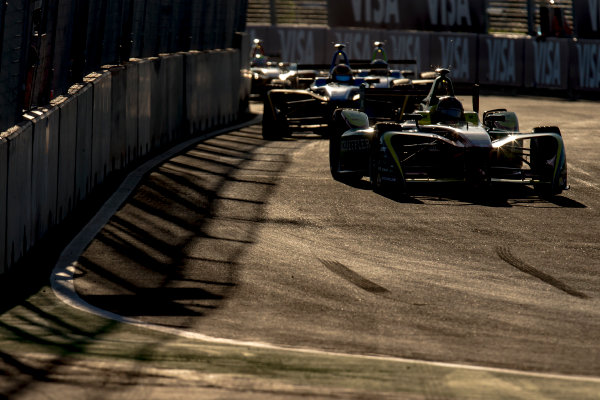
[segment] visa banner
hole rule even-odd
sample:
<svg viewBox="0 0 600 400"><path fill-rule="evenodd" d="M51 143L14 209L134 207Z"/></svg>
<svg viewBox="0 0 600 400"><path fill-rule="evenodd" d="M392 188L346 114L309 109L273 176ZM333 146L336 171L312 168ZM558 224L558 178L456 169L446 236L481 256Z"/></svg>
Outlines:
<svg viewBox="0 0 600 400"><path fill-rule="evenodd" d="M443 31L474 33L485 33L487 17L487 0L425 0L421 1L407 0L330 0L328 4L329 18L329 25L333 27L355 27L403 30Z"/></svg>

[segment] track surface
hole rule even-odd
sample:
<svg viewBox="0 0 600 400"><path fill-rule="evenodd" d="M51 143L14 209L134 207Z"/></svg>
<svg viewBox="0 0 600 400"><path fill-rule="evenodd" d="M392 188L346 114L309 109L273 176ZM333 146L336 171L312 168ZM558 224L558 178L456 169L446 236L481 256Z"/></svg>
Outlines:
<svg viewBox="0 0 600 400"><path fill-rule="evenodd" d="M600 376L600 175L600 129L591 116L597 115L598 104L592 102L490 96L481 98L482 109L504 107L518 112L522 131L540 125L560 125L566 145L571 190L551 200L540 199L528 188L497 189L487 195L443 188L420 191L402 199L387 198L371 191L366 180L355 188L333 180L329 174L327 141L310 134L296 135L288 141L262 141L259 124L202 142L154 170L82 255L74 284L80 296L90 304L125 316L220 337L350 353L393 356L552 373Z"/></svg>

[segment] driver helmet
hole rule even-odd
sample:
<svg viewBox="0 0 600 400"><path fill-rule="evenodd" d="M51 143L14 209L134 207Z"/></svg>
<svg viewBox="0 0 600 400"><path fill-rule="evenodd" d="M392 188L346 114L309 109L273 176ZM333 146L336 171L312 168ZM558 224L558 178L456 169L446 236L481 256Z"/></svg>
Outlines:
<svg viewBox="0 0 600 400"><path fill-rule="evenodd" d="M267 64L267 59L264 55L260 54L256 54L252 60L251 62L251 66L256 67L265 67Z"/></svg>
<svg viewBox="0 0 600 400"><path fill-rule="evenodd" d="M348 65L344 64L338 64L332 69L331 74L332 81L340 83L351 83L352 79L352 70Z"/></svg>
<svg viewBox="0 0 600 400"><path fill-rule="evenodd" d="M385 60L381 59L376 59L370 62L371 66L370 73L373 75L386 75L388 71L388 64Z"/></svg>
<svg viewBox="0 0 600 400"><path fill-rule="evenodd" d="M433 123L457 123L464 120L464 109L461 102L455 97L451 96L445 96L440 98L436 108L431 114L431 119Z"/></svg>

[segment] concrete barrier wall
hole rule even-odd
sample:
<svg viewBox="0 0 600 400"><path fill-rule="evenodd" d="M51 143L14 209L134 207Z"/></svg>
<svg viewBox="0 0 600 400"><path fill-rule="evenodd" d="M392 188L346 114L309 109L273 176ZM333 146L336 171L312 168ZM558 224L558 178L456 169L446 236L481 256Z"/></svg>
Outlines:
<svg viewBox="0 0 600 400"><path fill-rule="evenodd" d="M31 192L32 164L33 124L29 121L19 125L5 134L8 145L7 192L6 245L6 258L5 262L9 268L26 253L32 243Z"/></svg>
<svg viewBox="0 0 600 400"><path fill-rule="evenodd" d="M31 177L31 209L32 241L35 242L45 235L50 228L56 223L56 208L58 173L59 123L59 110L56 106L49 109L44 108L33 110L25 116L32 122L32 154Z"/></svg>
<svg viewBox="0 0 600 400"><path fill-rule="evenodd" d="M76 195L75 189L76 173L77 145L77 113L78 105L76 96L62 96L54 103L59 109L59 133L57 194L56 217L58 222L65 219L74 208Z"/></svg>
<svg viewBox="0 0 600 400"><path fill-rule="evenodd" d="M7 172L8 168L8 143L6 139L0 137L0 193L3 193L0 197L0 274L6 273L7 268L6 255L7 257L6 246L7 198L8 188L8 176Z"/></svg>
<svg viewBox="0 0 600 400"><path fill-rule="evenodd" d="M125 119L126 151L126 165L137 159L139 155L138 142L138 109L139 81L139 63L135 62L129 62L125 71L126 90L125 97Z"/></svg>
<svg viewBox="0 0 600 400"><path fill-rule="evenodd" d="M151 134L152 96L152 79L153 75L152 70L154 68L152 59L137 60L138 66L138 139L137 143L138 149L138 156L142 157L149 153L151 149Z"/></svg>
<svg viewBox="0 0 600 400"><path fill-rule="evenodd" d="M166 94L167 86L167 77L168 79L166 64L168 63L162 58L156 57L152 59L152 68L150 68L151 105L150 122L150 147L152 152L160 148L163 134L167 132L167 107L165 97L160 96L162 92Z"/></svg>
<svg viewBox="0 0 600 400"><path fill-rule="evenodd" d="M93 120L93 88L91 84L75 86L69 93L77 99L76 145L75 174L75 204L86 198L92 187L92 142Z"/></svg>
<svg viewBox="0 0 600 400"><path fill-rule="evenodd" d="M99 73L93 73L88 75L84 80L92 85L93 89L92 120L92 151L91 155L92 161L92 185L95 186L103 182L107 174L111 172L110 165L111 116L111 74L107 71Z"/></svg>
<svg viewBox="0 0 600 400"><path fill-rule="evenodd" d="M110 170L119 170L126 166L127 150L126 115L126 103L127 79L126 68L122 65L110 67L111 80L110 91L111 89L110 106Z"/></svg>
<svg viewBox="0 0 600 400"><path fill-rule="evenodd" d="M205 129L232 122L238 116L241 88L249 84L240 78L241 55L239 50L229 49L224 51L194 52L167 55L141 60L132 60L124 65L89 74L82 84L74 85L65 96L58 98L48 108L31 111L26 117L26 121L0 134L0 188L7 195L0 197L0 274L5 273L15 265L27 251L55 225L67 218L74 208L112 173L128 167L153 152L162 149ZM249 37L244 35L244 47L249 49Z"/></svg>

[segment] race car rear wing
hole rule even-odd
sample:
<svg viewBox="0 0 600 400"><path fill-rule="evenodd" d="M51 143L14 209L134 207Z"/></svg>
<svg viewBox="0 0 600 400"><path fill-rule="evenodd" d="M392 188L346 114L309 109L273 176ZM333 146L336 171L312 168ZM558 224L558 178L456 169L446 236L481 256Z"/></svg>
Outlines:
<svg viewBox="0 0 600 400"><path fill-rule="evenodd" d="M382 68L377 65L372 64L370 60L350 60L349 65L353 70L364 69ZM307 70L328 71L332 68L332 64L324 64L297 64L297 70ZM399 59L397 60L389 60L387 63L388 66L393 65L415 65L417 64L416 60L412 59Z"/></svg>
<svg viewBox="0 0 600 400"><path fill-rule="evenodd" d="M373 64L371 60L350 60L350 66L354 69L375 69L386 68L385 64ZM394 65L394 66L409 65L416 65L417 61L413 59L400 59L396 60L391 60L387 61L387 67Z"/></svg>

